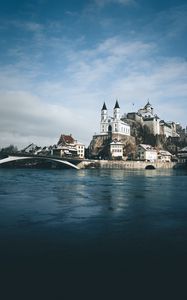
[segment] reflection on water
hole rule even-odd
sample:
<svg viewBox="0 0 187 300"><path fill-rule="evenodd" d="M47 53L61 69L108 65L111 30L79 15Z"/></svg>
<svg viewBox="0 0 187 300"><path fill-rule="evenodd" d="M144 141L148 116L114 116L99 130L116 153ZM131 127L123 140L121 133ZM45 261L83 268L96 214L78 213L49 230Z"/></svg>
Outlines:
<svg viewBox="0 0 187 300"><path fill-rule="evenodd" d="M78 277L85 273L84 281L92 276L93 283L100 275L100 282L104 283L105 278L108 287L108 282L112 277L112 285L120 280L128 282L131 277L134 286L135 274L139 274L138 283L143 275L143 270L147 274L155 275L155 267L159 273L156 282L164 271L163 280L171 274L172 280L176 274L180 274L179 266L186 268L185 259L187 252L187 203L186 172L173 170L142 170L138 171L116 170L20 170L10 170L2 169L0 173L0 258L1 272L4 278L6 271L10 279L10 274L14 274L12 281L19 285L20 271L30 277L31 283L38 275L40 283L43 277L46 289L46 280L50 278L49 287L51 282L60 280L60 288L63 281L62 276L66 279L68 273L72 282L72 274L79 274L73 284L79 279L80 287L83 281ZM151 277L146 276L146 282ZM56 299L52 294L51 299ZM22 280L26 277L22 275ZM72 285L68 293L72 290Z"/></svg>
<svg viewBox="0 0 187 300"><path fill-rule="evenodd" d="M87 226L93 225L92 232L96 223L105 224L114 230L113 224L122 226L122 221L127 222L128 226L133 223L135 227L140 228L140 222L146 232L160 223L163 227L167 222L171 227L171 220L168 220L171 215L175 216L186 208L186 173L178 173L172 170L145 170L135 171L113 170L83 170L76 172L73 170L58 170L54 171L38 170L0 170L1 179L0 188L0 214L1 232L12 233L25 233L46 230L50 235L50 230L57 228L62 229L66 228L75 230L80 223L84 224L84 232L86 232ZM172 221L176 226L175 217Z"/></svg>

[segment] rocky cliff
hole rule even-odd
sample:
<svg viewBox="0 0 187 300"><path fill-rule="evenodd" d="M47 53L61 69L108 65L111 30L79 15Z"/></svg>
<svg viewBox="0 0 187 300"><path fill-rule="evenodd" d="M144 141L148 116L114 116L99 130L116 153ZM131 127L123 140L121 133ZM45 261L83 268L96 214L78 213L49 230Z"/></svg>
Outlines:
<svg viewBox="0 0 187 300"><path fill-rule="evenodd" d="M97 158L108 159L110 155L110 145L111 141L115 140L119 140L124 144L123 153L124 156L128 156L131 153L135 151L136 145L135 138L131 136L126 136L119 134L112 134L111 136L107 135L97 135L93 136L92 140L89 146L88 157L93 158Z"/></svg>
<svg viewBox="0 0 187 300"><path fill-rule="evenodd" d="M179 137L171 137L167 138L163 135L155 135L151 134L148 127L136 121L129 119L124 120L130 125L131 129L131 136L125 136L120 134L104 135L94 135L88 149L88 158L97 158L108 159L110 156L110 144L112 140L120 140L124 145L123 152L123 156L126 157L130 156L134 158L137 145L141 144L148 144L158 149L162 149L167 150L173 154L177 154L178 149L187 146L187 137L183 132L179 133Z"/></svg>

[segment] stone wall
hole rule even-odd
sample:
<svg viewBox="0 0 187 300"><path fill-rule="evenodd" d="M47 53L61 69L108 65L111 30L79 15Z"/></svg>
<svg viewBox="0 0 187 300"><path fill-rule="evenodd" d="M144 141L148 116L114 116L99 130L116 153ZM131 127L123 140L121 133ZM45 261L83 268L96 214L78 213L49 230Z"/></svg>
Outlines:
<svg viewBox="0 0 187 300"><path fill-rule="evenodd" d="M154 163L142 161L120 161L100 160L85 160L81 164L77 165L81 168L92 168L111 169L133 169L137 170L142 169L146 169L147 166L152 166L156 169L170 169L175 167L176 166L176 162L156 162Z"/></svg>

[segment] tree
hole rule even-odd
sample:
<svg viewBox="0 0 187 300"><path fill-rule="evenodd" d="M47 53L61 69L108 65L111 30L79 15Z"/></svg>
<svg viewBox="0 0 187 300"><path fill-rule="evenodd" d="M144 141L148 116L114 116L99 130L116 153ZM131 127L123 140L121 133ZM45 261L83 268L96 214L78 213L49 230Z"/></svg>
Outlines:
<svg viewBox="0 0 187 300"><path fill-rule="evenodd" d="M7 147L1 149L0 151L0 155L13 154L17 153L18 151L17 146L15 146L11 144L12 145L10 145Z"/></svg>

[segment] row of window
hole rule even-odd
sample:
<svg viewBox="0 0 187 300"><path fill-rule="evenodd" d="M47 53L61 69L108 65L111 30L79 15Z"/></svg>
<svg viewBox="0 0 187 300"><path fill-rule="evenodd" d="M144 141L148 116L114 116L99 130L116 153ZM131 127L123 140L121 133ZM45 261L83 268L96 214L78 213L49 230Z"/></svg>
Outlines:
<svg viewBox="0 0 187 300"><path fill-rule="evenodd" d="M130 133L130 132L129 128L123 127L121 127L121 131L125 132L126 133Z"/></svg>
<svg viewBox="0 0 187 300"><path fill-rule="evenodd" d="M122 152L122 149L112 149L112 153L117 152Z"/></svg>
<svg viewBox="0 0 187 300"><path fill-rule="evenodd" d="M121 148L121 145L120 145L111 146L115 149L116 148Z"/></svg>
<svg viewBox="0 0 187 300"><path fill-rule="evenodd" d="M128 134L130 133L130 129L125 127L121 127L121 132L124 132ZM105 128L104 124L102 127L102 131L103 133L106 129L107 132L107 128ZM114 131L117 132L118 132L117 124L115 124L115 126Z"/></svg>

